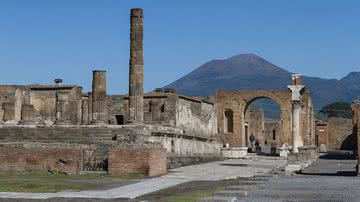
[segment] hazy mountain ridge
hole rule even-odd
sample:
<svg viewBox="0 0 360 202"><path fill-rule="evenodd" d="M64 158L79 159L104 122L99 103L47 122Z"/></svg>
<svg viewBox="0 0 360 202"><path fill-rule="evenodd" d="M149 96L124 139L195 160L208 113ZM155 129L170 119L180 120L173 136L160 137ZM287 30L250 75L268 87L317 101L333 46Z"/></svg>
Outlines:
<svg viewBox="0 0 360 202"><path fill-rule="evenodd" d="M244 90L277 89L285 89L291 82L291 72L277 66L260 57L253 54L241 54L222 60L212 60L197 68L195 70L167 86L170 88L174 88L179 92L186 95L195 96L208 96L213 94L218 90ZM340 80L336 79L326 79L315 77L302 76L302 81L305 86L312 94L312 99L316 110L329 103L337 101L345 101L350 102L360 95L360 72L352 72Z"/></svg>

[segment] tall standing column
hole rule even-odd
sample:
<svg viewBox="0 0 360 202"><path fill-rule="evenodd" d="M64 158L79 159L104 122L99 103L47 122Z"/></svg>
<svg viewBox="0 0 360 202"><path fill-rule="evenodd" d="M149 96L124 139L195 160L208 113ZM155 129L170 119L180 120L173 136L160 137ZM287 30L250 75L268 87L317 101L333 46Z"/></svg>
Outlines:
<svg viewBox="0 0 360 202"><path fill-rule="evenodd" d="M131 24L130 33L130 49L129 72L129 122L135 123L139 123L143 122L143 115L144 117L143 108L143 10L139 8L134 8L136 9L131 9L130 24Z"/></svg>
<svg viewBox="0 0 360 202"><path fill-rule="evenodd" d="M302 92L305 86L301 85L301 80L300 75L296 74L292 76L292 85L287 86L290 91L291 89L292 115L292 152L294 153L298 153L298 146L302 146L302 142L300 134L300 113L302 104L301 95Z"/></svg>
<svg viewBox="0 0 360 202"><path fill-rule="evenodd" d="M106 95L107 97L106 90L106 71L102 70L94 70L93 73L92 94L92 119L91 124L97 125L106 124L107 124L106 118L107 120L106 99Z"/></svg>

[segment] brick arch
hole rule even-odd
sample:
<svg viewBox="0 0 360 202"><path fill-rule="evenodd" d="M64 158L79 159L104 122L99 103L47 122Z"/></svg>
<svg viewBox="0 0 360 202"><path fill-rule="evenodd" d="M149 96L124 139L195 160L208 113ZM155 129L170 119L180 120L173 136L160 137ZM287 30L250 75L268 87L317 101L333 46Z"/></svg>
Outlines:
<svg viewBox="0 0 360 202"><path fill-rule="evenodd" d="M245 146L245 113L249 105L256 100L263 98L268 98L272 100L277 103L279 107L281 112L280 133L280 140L279 144L290 144L291 142L292 121L291 118L292 109L291 102L291 92L287 90L251 90L253 91L245 90L239 90L237 91L221 91L217 92L216 97L217 108L218 114L218 126L220 132L224 132L223 118L224 110L225 108L230 109L234 112L234 129L232 133L224 133L223 138L224 143L228 143L232 146Z"/></svg>

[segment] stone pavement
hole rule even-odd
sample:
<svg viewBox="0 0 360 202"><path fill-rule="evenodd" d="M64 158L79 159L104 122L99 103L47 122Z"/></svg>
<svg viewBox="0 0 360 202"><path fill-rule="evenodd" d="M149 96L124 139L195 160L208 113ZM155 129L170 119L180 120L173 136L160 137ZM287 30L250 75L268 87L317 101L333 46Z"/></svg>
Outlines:
<svg viewBox="0 0 360 202"><path fill-rule="evenodd" d="M267 173L276 168L285 165L286 161L284 160L270 160L266 159L252 160L251 159L245 160L232 160L220 161L203 164L182 167L170 170L169 174L161 177L146 179L140 182L107 190L97 191L83 191L77 192L67 191L55 193L29 193L7 192L0 192L0 198L18 198L35 199L61 198L130 198L132 199L137 197L186 182L203 180L214 181L239 177L250 177L255 175L259 175Z"/></svg>
<svg viewBox="0 0 360 202"><path fill-rule="evenodd" d="M235 201L264 202L316 202L320 201L323 202L340 202L351 201L355 202L360 201L360 178L355 175L356 160L353 160L350 155L343 152L336 152L320 156L320 159L304 170L302 174L292 176L284 175L284 173L280 173L268 176L262 181L257 180L264 177L259 176L250 178L244 181L240 179L238 186L226 187L224 192L215 192L212 197L207 197L197 200L200 202L222 202ZM250 181L253 185L248 185Z"/></svg>

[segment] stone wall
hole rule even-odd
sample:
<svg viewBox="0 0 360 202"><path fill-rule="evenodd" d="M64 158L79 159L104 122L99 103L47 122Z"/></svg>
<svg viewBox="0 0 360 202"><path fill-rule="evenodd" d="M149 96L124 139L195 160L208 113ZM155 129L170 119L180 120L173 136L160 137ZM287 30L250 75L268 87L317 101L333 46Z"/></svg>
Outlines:
<svg viewBox="0 0 360 202"><path fill-rule="evenodd" d="M116 176L116 175L133 174L140 174L151 177L156 176L162 175L167 173L167 158L166 151L161 148L114 148L110 150L108 160L109 163L108 168L108 174Z"/></svg>
<svg viewBox="0 0 360 202"><path fill-rule="evenodd" d="M250 132L248 137L250 137L251 133L253 133L255 137L255 139L259 144L264 145L265 143L265 124L264 120L265 120L264 114L264 110L262 109L251 109L250 114Z"/></svg>
<svg viewBox="0 0 360 202"><path fill-rule="evenodd" d="M354 139L352 135L352 129L353 131L352 124L352 120L350 119L335 117L330 117L328 121L328 149L340 149L351 150L354 146Z"/></svg>
<svg viewBox="0 0 360 202"><path fill-rule="evenodd" d="M279 143L280 135L281 137L280 130L280 121L281 120L272 118L268 118L266 119L265 120L265 139L267 143L268 144L272 145L271 144L280 146Z"/></svg>
<svg viewBox="0 0 360 202"><path fill-rule="evenodd" d="M81 154L83 146L79 145L71 144L51 144L29 143L0 143L0 172L6 173L10 173L14 172L18 173L25 172L42 172L46 173L49 172L58 173L75 174L79 174L81 169Z"/></svg>
<svg viewBox="0 0 360 202"><path fill-rule="evenodd" d="M184 130L188 133L195 134L199 134L199 136L209 137L214 136L217 132L217 119L214 105L210 103L202 102L197 102L180 97L176 102L176 126Z"/></svg>

